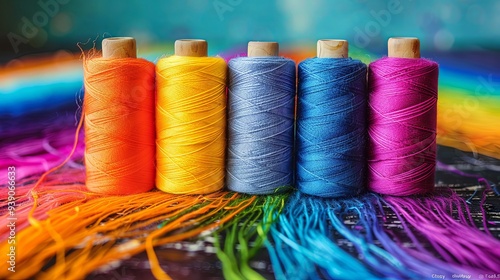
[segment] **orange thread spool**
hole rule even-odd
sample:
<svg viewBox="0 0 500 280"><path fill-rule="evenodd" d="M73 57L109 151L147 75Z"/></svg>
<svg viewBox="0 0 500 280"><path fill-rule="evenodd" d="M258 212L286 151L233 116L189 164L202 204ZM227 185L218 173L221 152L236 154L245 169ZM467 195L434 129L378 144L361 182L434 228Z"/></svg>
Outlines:
<svg viewBox="0 0 500 280"><path fill-rule="evenodd" d="M85 148L86 186L90 191L107 194L129 194L145 192L150 190L154 187L155 173L155 130L154 113L155 91L155 65L147 60L136 58L135 39L128 38L109 38L103 40L103 57L84 59L84 76L85 94L83 107L86 149Z"/></svg>

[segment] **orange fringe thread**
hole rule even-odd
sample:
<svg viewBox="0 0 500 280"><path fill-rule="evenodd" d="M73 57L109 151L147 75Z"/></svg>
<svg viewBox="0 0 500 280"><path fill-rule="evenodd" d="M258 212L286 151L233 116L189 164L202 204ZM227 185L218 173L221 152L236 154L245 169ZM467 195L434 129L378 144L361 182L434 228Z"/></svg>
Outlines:
<svg viewBox="0 0 500 280"><path fill-rule="evenodd" d="M87 193L81 199L70 202L48 211L46 220L38 220L33 215L40 200L54 192L54 190L33 192L33 206L28 217L31 226L17 233L16 274L6 270L0 271L0 278L12 277L24 279L35 276L40 279L60 279L64 278L81 279L98 268L110 263L124 259L146 250L149 258L153 275L159 279L171 279L161 268L153 247L168 243L181 241L198 236L205 231L213 229L227 222L254 202L255 197L242 199L238 193L218 192L206 195L174 195L157 191L125 196L110 196L98 197L94 194ZM40 270L55 256L55 264L43 271ZM10 245L3 241L0 250L5 253ZM74 190L75 193L84 194L79 190ZM68 189L61 192L72 193ZM157 226L163 222L164 226ZM124 239L129 241L121 243Z"/></svg>

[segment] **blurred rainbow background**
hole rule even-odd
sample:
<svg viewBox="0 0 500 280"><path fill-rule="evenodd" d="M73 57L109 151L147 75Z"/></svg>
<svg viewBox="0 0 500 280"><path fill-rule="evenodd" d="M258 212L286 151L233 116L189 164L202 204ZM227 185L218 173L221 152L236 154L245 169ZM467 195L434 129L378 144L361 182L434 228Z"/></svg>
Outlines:
<svg viewBox="0 0 500 280"><path fill-rule="evenodd" d="M203 38L209 42L209 54L228 58L245 54L245 45L250 40L271 40L280 42L282 56L292 57L298 62L306 58L315 56L315 41L324 38L342 38L350 41L350 55L368 63L386 54L386 40L392 36L414 36L420 38L423 57L437 61L440 65L438 140L439 144L500 158L500 55L497 51L500 46L500 3L496 1L457 1L449 0L436 2L401 0L384 1L346 0L332 2L323 0L309 2L298 0L258 1L233 0L141 1L137 0L121 1L42 0L33 2L2 1L0 56L0 133L4 133L11 121L36 114L37 118L52 117L59 112L76 111L77 102L82 86L82 71L79 44L84 51L99 45L102 38L113 36L131 36L136 37L140 56L155 62L160 56L173 54L173 41L182 38Z"/></svg>

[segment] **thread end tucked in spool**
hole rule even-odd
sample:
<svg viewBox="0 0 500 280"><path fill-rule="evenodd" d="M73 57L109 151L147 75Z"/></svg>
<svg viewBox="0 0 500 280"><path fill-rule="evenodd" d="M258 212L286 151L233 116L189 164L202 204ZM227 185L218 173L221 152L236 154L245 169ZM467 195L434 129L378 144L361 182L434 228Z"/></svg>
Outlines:
<svg viewBox="0 0 500 280"><path fill-rule="evenodd" d="M420 42L418 38L412 37L393 37L388 40L388 57L405 58L420 58Z"/></svg>
<svg viewBox="0 0 500 280"><path fill-rule="evenodd" d="M102 57L105 58L117 59L122 58L137 58L136 44L136 40L131 37L113 37L111 38L107 38L103 39L102 44Z"/></svg>
<svg viewBox="0 0 500 280"><path fill-rule="evenodd" d="M317 58L348 58L348 41L344 40L334 39L325 39L317 41Z"/></svg>

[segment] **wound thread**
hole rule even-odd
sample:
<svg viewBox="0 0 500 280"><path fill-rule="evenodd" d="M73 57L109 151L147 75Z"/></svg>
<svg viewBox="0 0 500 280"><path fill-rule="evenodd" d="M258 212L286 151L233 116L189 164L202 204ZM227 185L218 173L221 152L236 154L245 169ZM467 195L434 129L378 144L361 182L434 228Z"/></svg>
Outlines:
<svg viewBox="0 0 500 280"><path fill-rule="evenodd" d="M364 189L366 169L366 79L367 66L360 61L347 58L311 58L300 63L298 69L298 94L296 147L297 145L296 180L297 186L300 191L307 194L324 197L332 197L353 196L361 193Z"/></svg>
<svg viewBox="0 0 500 280"><path fill-rule="evenodd" d="M90 191L107 194L131 194L149 191L154 187L154 157L155 153L154 140L154 85L155 81L154 64L143 59L129 58L110 59L100 58L91 58L84 61L84 76L85 92L83 112L84 116L85 138L85 144L86 186Z"/></svg>
<svg viewBox="0 0 500 280"><path fill-rule="evenodd" d="M436 121L438 74L439 70L437 63L424 59L402 58L391 58L387 57L376 61L370 64L368 77L369 85L369 125L368 184L369 190L380 193L401 196L431 192L434 186L434 176L436 161Z"/></svg>
<svg viewBox="0 0 500 280"><path fill-rule="evenodd" d="M157 166L156 183L158 188L163 191L176 194L202 194L209 193L219 190L224 187L225 165L226 96L225 98L227 66L223 58L207 57L194 57L172 56L159 60L156 67L157 89L156 118L157 124L156 128Z"/></svg>
<svg viewBox="0 0 500 280"><path fill-rule="evenodd" d="M251 194L269 194L275 192L278 188L293 185L293 161L295 86L296 81L295 64L292 60L278 57L261 57L255 58L241 57L229 60L228 111L227 183L228 188L233 191Z"/></svg>

